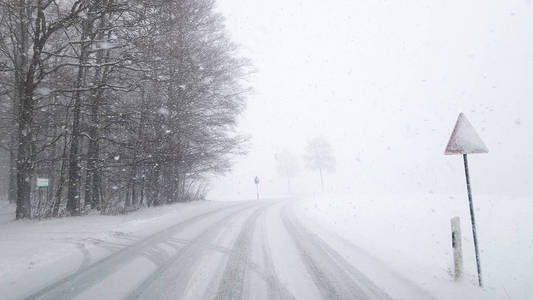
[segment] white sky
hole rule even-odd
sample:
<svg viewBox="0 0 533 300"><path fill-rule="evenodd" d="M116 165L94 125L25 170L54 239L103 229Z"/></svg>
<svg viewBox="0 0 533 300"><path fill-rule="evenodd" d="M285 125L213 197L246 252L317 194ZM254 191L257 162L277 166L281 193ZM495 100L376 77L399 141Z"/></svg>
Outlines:
<svg viewBox="0 0 533 300"><path fill-rule="evenodd" d="M227 17L227 28L234 40L242 46L242 52L251 58L259 72L250 80L256 92L251 96L240 126L241 130L252 137L249 155L238 158L233 172L214 181L210 198L253 198L256 190L252 180L257 174L263 179L261 185L264 194L273 195L283 193L286 182L275 174L274 153L286 148L301 157L307 140L317 135L326 137L334 148L338 163L337 172L326 176L328 190L338 192L364 192L376 190L387 193L411 192L460 193L465 189L461 157L444 157L443 152L458 114L464 112L490 149L490 154L471 156L471 161L474 193L532 193L533 147L533 5L530 1L428 1L282 0L260 1L218 0L218 9ZM319 190L318 175L305 170L294 184L297 192Z"/></svg>

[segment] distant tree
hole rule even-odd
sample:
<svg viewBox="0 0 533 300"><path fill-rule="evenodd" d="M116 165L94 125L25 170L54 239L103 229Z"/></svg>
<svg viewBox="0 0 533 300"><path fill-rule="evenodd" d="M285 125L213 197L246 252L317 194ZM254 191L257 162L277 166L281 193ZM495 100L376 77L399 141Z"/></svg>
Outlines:
<svg viewBox="0 0 533 300"><path fill-rule="evenodd" d="M287 180L287 190L289 194L291 191L291 179L298 174L300 170L297 157L290 152L286 150L283 151L274 155L277 162L277 171L280 175L285 177Z"/></svg>
<svg viewBox="0 0 533 300"><path fill-rule="evenodd" d="M304 159L306 163L306 167L312 170L318 170L320 175L321 185L322 192L324 191L324 187L323 172L334 172L336 165L336 161L333 155L332 148L328 141L321 137L316 137L309 141L306 148L306 154L304 155Z"/></svg>

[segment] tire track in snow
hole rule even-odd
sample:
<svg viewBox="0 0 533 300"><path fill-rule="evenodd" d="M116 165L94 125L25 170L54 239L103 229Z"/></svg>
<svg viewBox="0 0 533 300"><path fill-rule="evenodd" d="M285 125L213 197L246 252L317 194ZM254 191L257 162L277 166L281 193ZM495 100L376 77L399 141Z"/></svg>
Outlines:
<svg viewBox="0 0 533 300"><path fill-rule="evenodd" d="M232 249L230 253L221 280L220 278L219 287L215 299L220 300L226 300L245 299L245 284L249 282L246 276L248 269L251 245L256 222L258 217L267 207L262 207L249 216L241 227L241 230L233 245Z"/></svg>
<svg viewBox="0 0 533 300"><path fill-rule="evenodd" d="M79 268L78 267L78 271L81 270L82 270L87 267L90 263L91 259L91 255L87 248L83 242L80 242L76 244L77 248L79 249L82 254L83 258Z"/></svg>
<svg viewBox="0 0 533 300"><path fill-rule="evenodd" d="M28 296L24 299L49 299L53 300L60 299L71 299L93 285L101 281L108 275L117 270L156 245L170 238L177 232L203 219L242 205L241 203L226 207L213 209L209 211L184 220L176 224L154 234L134 244L121 249L79 271L65 277L65 278L47 286ZM251 206L246 204L245 208Z"/></svg>
<svg viewBox="0 0 533 300"><path fill-rule="evenodd" d="M435 300L436 298L428 292L401 275L389 269L386 269L386 273L380 275L381 277L386 276L384 277L392 276L392 280L401 285L401 287L396 286L393 293L403 294L406 295L400 298L405 299L416 299ZM345 247L350 248L351 255L355 253L355 256L366 256L364 260L370 260L370 263L379 268L380 265L384 265L384 263L371 256L360 248L334 232L327 232L331 235ZM354 268L352 264L347 264L346 267L352 270L352 273L360 273L362 272ZM336 253L331 255L341 255L330 247L330 243L326 242L331 253ZM343 260L347 259L343 256L341 256Z"/></svg>
<svg viewBox="0 0 533 300"><path fill-rule="evenodd" d="M268 291L268 299L274 299L291 300L296 299L281 283L277 274L273 261L267 232L266 227L266 214L263 214L263 221L260 230L262 247L263 261L265 265L266 271L266 276L263 276L263 278L267 284Z"/></svg>
<svg viewBox="0 0 533 300"><path fill-rule="evenodd" d="M190 279L194 270L195 265L207 251L212 251L211 241L216 238L230 221L249 209L259 210L255 204L231 213L225 216L204 230L186 245L178 251L171 261L159 268L154 272L135 290L126 299L179 299L183 297Z"/></svg>
<svg viewBox="0 0 533 300"><path fill-rule="evenodd" d="M367 277L352 266L334 250L318 237L311 233L297 222L291 220L288 216L287 207L284 207L281 213L281 217L287 231L292 238L307 269L317 287L321 293L324 299L391 299L386 293L378 289Z"/></svg>

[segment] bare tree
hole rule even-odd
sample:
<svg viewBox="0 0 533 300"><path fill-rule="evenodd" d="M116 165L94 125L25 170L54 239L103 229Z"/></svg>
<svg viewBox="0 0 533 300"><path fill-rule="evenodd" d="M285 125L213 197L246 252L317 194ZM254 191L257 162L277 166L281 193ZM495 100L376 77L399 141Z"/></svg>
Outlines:
<svg viewBox="0 0 533 300"><path fill-rule="evenodd" d="M293 154L287 150L282 151L282 152L275 154L275 158L277 162L277 171L280 175L285 177L287 181L287 192L291 194L291 179L299 173L300 169L297 157Z"/></svg>
<svg viewBox="0 0 533 300"><path fill-rule="evenodd" d="M62 30L71 26L77 21L81 12L86 9L89 1L78 0L72 2L70 6L66 5L60 5L54 1L6 0L0 2L2 26L9 35L2 36L1 47L3 55L11 62L7 68L12 70L13 77L12 91L15 96L17 135L18 144L16 161L17 179L17 207L16 214L17 218L31 218L31 184L34 173L37 147L34 131L35 109L38 103L36 97L36 91L49 74L47 61L50 57L47 53L50 40Z"/></svg>
<svg viewBox="0 0 533 300"><path fill-rule="evenodd" d="M304 155L304 159L306 163L306 167L312 170L318 170L320 175L321 187L322 192L324 192L324 185L323 172L333 172L336 167L336 162L335 158L333 154L332 147L326 139L322 137L316 137L309 141L306 147L306 154Z"/></svg>
<svg viewBox="0 0 533 300"><path fill-rule="evenodd" d="M10 192L16 191L17 218L30 218L34 216L56 216L64 212L71 215L82 213L87 206L111 213L142 205L156 205L178 201L188 201L201 198L205 190L207 175L228 171L231 157L242 152L241 146L246 139L235 131L237 115L243 110L248 89L242 85L250 69L247 61L239 56L238 49L229 39L225 31L223 18L214 11L214 0L131 1L103 0L43 1L31 0L0 0L0 132L4 135L0 157L5 170L11 172ZM36 199L32 184L37 176L50 177L49 192L44 203Z"/></svg>

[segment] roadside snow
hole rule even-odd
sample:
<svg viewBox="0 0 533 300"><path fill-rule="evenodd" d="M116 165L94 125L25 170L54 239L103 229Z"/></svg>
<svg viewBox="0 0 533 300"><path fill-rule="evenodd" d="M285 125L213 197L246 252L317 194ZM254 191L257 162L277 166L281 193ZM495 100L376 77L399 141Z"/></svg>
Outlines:
<svg viewBox="0 0 533 300"><path fill-rule="evenodd" d="M485 285L483 289L478 288L470 221L466 195L450 196L427 194L426 195L388 196L356 195L326 195L299 200L295 205L295 210L310 228L325 228L329 232L321 236L327 240L336 235L361 248L398 274L410 280L439 299L533 299L533 271L533 223L530 218L533 211L533 199L490 196L481 195L474 198L481 253L481 262ZM461 281L455 282L452 277L453 263L451 244L450 219L454 216L460 216L463 236L464 270L465 274ZM394 296L400 296L394 291L394 285L383 276L377 274L373 279L385 289L393 289L390 294ZM354 255L353 249L343 249L346 256Z"/></svg>
<svg viewBox="0 0 533 300"><path fill-rule="evenodd" d="M2 225L10 222L14 220L15 216L15 208L16 208L14 203L10 203L6 201L0 201L0 225Z"/></svg>
<svg viewBox="0 0 533 300"><path fill-rule="evenodd" d="M177 223L180 221L211 210L231 205L231 202L219 202L204 201L198 202L143 209L123 216L104 216L97 214L86 216L44 220L14 221L14 206L4 204L0 205L0 289L3 299L22 298L30 292L43 287L60 279L73 272L108 255L121 248L136 242L143 238Z"/></svg>

